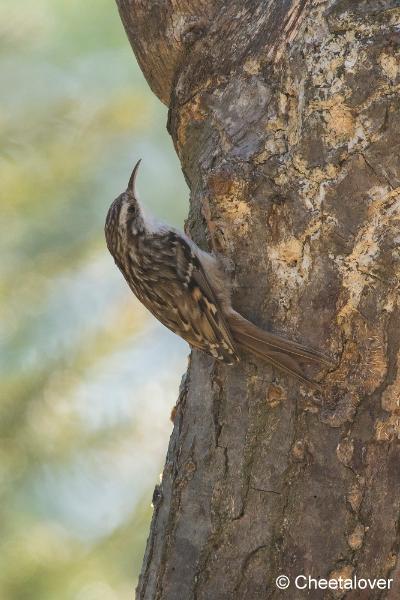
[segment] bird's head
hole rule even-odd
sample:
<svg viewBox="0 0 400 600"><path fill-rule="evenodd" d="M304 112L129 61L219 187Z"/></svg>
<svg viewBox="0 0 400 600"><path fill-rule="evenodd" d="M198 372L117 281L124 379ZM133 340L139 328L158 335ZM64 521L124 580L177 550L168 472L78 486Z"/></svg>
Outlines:
<svg viewBox="0 0 400 600"><path fill-rule="evenodd" d="M141 159L135 165L128 183L127 189L114 200L110 207L106 218L105 229L105 233L107 244L111 252L117 247L119 238L125 239L128 231L135 236L143 227L143 220L135 189L135 183Z"/></svg>

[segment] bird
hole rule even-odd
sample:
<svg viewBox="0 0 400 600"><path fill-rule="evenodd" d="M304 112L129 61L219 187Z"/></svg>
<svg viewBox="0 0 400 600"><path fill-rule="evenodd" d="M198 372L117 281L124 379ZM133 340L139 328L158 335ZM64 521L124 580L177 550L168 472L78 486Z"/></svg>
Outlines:
<svg viewBox="0 0 400 600"><path fill-rule="evenodd" d="M310 362L328 366L331 362L321 353L297 342L289 340L261 328L248 320L232 307L229 281L219 259L214 255L201 249L189 236L179 230L159 222L145 215L139 201L135 185L141 159L132 171L126 190L113 201L108 211L105 224L105 235L107 246L115 262L135 296L162 324L188 342L191 348L197 349L228 365L233 365L242 360L242 354L250 354L306 384L320 386L305 374L301 362Z"/></svg>

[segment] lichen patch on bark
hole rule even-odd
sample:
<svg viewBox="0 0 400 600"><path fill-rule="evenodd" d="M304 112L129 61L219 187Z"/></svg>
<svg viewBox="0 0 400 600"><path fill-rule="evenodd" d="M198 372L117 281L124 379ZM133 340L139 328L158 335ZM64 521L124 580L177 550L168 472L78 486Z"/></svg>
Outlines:
<svg viewBox="0 0 400 600"><path fill-rule="evenodd" d="M384 420L378 420L375 427L375 434L376 440L383 442L388 442L396 440L400 440L400 415L394 414Z"/></svg>
<svg viewBox="0 0 400 600"><path fill-rule="evenodd" d="M243 180L234 178L223 173L214 173L208 179L208 187L210 194L209 207L211 219L216 226L220 225L228 232L234 229L236 236L245 236L249 231L251 216L251 209L246 198L246 184Z"/></svg>
<svg viewBox="0 0 400 600"><path fill-rule="evenodd" d="M400 54L394 55L392 54L382 53L379 58L379 61L384 72L387 77L393 81L397 78L400 70Z"/></svg>
<svg viewBox="0 0 400 600"><path fill-rule="evenodd" d="M396 367L397 370L395 379L391 384L387 386L382 395L382 407L385 411L399 415L400 413L400 351L397 356Z"/></svg>

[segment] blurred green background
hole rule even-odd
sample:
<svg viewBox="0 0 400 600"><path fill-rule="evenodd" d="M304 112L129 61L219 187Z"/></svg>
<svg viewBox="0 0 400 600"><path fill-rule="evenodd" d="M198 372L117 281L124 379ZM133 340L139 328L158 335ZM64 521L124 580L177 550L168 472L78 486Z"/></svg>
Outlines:
<svg viewBox="0 0 400 600"><path fill-rule="evenodd" d="M177 397L180 378L185 369L188 347L151 318L132 296L107 251L102 233L109 203L125 188L134 162L143 157L138 186L144 205L160 217L181 226L187 206L187 190L166 128L167 109L152 95L135 61L113 0L3 0L0 7L1 139L0 172L1 207L0 268L1 317L0 488L0 600L121 600L133 597L151 517L151 495L161 469L171 430L169 415Z"/></svg>

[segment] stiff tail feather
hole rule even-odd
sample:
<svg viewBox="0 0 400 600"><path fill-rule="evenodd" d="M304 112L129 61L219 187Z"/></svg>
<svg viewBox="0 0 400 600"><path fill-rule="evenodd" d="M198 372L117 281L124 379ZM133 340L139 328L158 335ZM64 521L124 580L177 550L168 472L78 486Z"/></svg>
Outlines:
<svg viewBox="0 0 400 600"><path fill-rule="evenodd" d="M259 358L292 375L303 382L315 387L319 387L318 383L308 378L297 360L309 361L320 364L331 365L329 359L319 352L261 329L245 319L240 315L236 313L229 320L229 324L235 341L239 346L253 354Z"/></svg>

